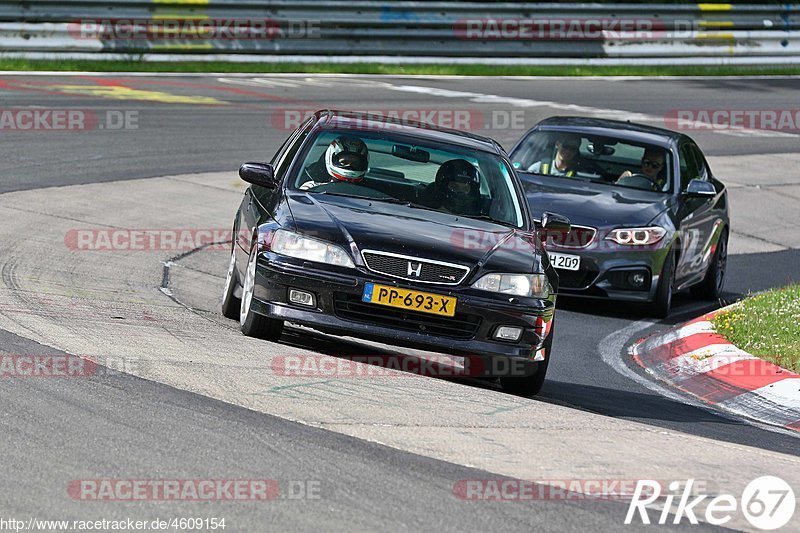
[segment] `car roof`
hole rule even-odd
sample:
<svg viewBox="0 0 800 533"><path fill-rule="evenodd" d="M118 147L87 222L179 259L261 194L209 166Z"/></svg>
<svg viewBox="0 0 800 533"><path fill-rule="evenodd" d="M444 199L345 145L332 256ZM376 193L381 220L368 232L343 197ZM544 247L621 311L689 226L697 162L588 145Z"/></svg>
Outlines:
<svg viewBox="0 0 800 533"><path fill-rule="evenodd" d="M625 121L586 117L562 116L557 116L542 120L532 130L550 130L567 131L616 138L667 147L684 139L689 139L683 134L662 128Z"/></svg>
<svg viewBox="0 0 800 533"><path fill-rule="evenodd" d="M387 130L386 124L391 124L391 131L430 141L437 142L484 151L500 155L505 155L505 151L495 140L468 132L440 127L426 123L362 112L331 110L322 110L315 113L317 125L323 129L334 129L339 128L357 130Z"/></svg>

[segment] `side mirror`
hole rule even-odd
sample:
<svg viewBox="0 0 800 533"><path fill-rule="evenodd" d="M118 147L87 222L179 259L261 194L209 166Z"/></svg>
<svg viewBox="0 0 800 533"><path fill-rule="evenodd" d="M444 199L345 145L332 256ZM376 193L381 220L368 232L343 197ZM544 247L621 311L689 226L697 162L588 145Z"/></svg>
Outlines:
<svg viewBox="0 0 800 533"><path fill-rule="evenodd" d="M246 162L241 165L239 169L239 175L241 179L249 183L265 187L271 189L277 188L277 182L274 175L274 170L272 166L264 163Z"/></svg>
<svg viewBox="0 0 800 533"><path fill-rule="evenodd" d="M566 233L570 231L571 227L570 220L564 216L550 212L544 212L542 218L542 227L545 231L552 232L561 232Z"/></svg>
<svg viewBox="0 0 800 533"><path fill-rule="evenodd" d="M692 179L689 183L685 192L686 195L692 197L705 197L707 198L716 196L717 192L713 184L707 181L696 179Z"/></svg>
<svg viewBox="0 0 800 533"><path fill-rule="evenodd" d="M541 225L541 241L546 242L549 235L561 235L560 241L564 242L570 231L571 227L570 221L567 217L557 214L549 212L544 212L542 216Z"/></svg>

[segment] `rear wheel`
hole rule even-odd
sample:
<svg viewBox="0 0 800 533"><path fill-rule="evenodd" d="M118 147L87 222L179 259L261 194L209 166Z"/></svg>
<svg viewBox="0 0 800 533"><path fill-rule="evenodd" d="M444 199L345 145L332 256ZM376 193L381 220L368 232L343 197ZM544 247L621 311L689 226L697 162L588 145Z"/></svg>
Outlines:
<svg viewBox="0 0 800 533"><path fill-rule="evenodd" d="M671 249L665 260L664 265L659 280L659 284L656 293L656 297L650 305L650 314L655 317L660 318L664 318L668 316L670 310L674 286L675 274L677 260L677 256Z"/></svg>
<svg viewBox="0 0 800 533"><path fill-rule="evenodd" d="M526 397L534 396L539 393L544 384L548 366L551 356L551 349L554 332L551 326L551 330L543 345L545 356L545 360L538 363L537 369L534 374L523 377L501 377L500 382L504 391L515 395Z"/></svg>
<svg viewBox="0 0 800 533"><path fill-rule="evenodd" d="M724 285L727 261L727 246L728 234L726 229L720 237L713 257L705 276L702 282L691 289L693 296L706 300L719 300L721 296Z"/></svg>
<svg viewBox="0 0 800 533"><path fill-rule="evenodd" d="M243 285L239 317L241 330L244 335L273 341L277 341L281 335L283 327L283 321L266 317L257 313L252 310L253 296L255 284L257 257L258 255L256 246L254 246L250 255Z"/></svg>
<svg viewBox="0 0 800 533"><path fill-rule="evenodd" d="M239 282L235 258L235 249L232 247L223 295L221 308L223 316L230 319L239 319L241 303L240 299L235 296L235 289Z"/></svg>

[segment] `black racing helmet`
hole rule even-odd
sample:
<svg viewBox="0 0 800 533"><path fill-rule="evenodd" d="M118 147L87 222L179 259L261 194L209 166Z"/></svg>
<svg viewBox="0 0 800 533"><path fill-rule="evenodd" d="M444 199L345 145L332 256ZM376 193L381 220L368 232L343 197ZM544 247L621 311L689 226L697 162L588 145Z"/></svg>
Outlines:
<svg viewBox="0 0 800 533"><path fill-rule="evenodd" d="M480 175L476 166L463 159L453 159L442 164L436 173L435 184L436 192L444 207L452 212L465 214L470 213L477 213L480 199Z"/></svg>

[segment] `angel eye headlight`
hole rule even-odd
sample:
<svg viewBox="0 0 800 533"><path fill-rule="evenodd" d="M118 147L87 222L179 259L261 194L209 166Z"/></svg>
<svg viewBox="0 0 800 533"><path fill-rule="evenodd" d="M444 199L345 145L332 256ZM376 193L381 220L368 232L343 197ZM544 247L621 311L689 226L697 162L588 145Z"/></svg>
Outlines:
<svg viewBox="0 0 800 533"><path fill-rule="evenodd" d="M639 246L646 245L651 245L656 243L662 239L666 233L666 229L656 226L651 227L635 228L619 228L612 230L606 238L621 245Z"/></svg>

